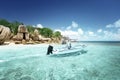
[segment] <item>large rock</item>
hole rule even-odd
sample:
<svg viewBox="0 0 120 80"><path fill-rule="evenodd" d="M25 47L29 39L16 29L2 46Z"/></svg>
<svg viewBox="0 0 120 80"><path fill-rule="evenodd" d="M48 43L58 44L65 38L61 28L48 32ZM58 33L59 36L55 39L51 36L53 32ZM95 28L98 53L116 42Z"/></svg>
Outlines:
<svg viewBox="0 0 120 80"><path fill-rule="evenodd" d="M25 25L19 25L18 29L18 33L28 33L28 31Z"/></svg>
<svg viewBox="0 0 120 80"><path fill-rule="evenodd" d="M39 39L39 32L36 28L34 31L33 39L34 41L38 41Z"/></svg>
<svg viewBox="0 0 120 80"><path fill-rule="evenodd" d="M29 34L27 29L25 25L19 25L18 30L17 36L16 34L13 38L13 40L23 41L21 40L29 40Z"/></svg>
<svg viewBox="0 0 120 80"><path fill-rule="evenodd" d="M39 32L36 28L34 31L34 35L37 36L39 35Z"/></svg>
<svg viewBox="0 0 120 80"><path fill-rule="evenodd" d="M0 45L4 43L4 41L9 39L11 34L11 32L9 28L2 25L0 25Z"/></svg>

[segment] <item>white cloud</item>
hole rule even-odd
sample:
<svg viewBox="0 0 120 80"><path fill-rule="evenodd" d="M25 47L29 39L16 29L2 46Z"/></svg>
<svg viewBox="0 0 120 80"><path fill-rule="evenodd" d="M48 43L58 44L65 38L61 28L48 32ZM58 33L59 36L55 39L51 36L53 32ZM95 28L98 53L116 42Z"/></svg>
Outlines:
<svg viewBox="0 0 120 80"><path fill-rule="evenodd" d="M83 35L84 31L80 28L79 27L78 32L80 35Z"/></svg>
<svg viewBox="0 0 120 80"><path fill-rule="evenodd" d="M120 19L114 23L115 27L120 27Z"/></svg>
<svg viewBox="0 0 120 80"><path fill-rule="evenodd" d="M104 31L104 35L107 36L111 36L112 34L112 32L108 31Z"/></svg>
<svg viewBox="0 0 120 80"><path fill-rule="evenodd" d="M111 24L109 24L105 26L107 27L105 28L111 28L115 26Z"/></svg>
<svg viewBox="0 0 120 80"><path fill-rule="evenodd" d="M120 40L120 30L119 28L117 33L115 33L108 31L103 31L103 29L101 33L104 33L102 35L94 33L95 32L89 31L83 31L82 29L78 29L78 31L68 30L63 30L57 29L54 31L60 31L63 36L70 37L72 39L76 39L80 40L89 41L102 40Z"/></svg>
<svg viewBox="0 0 120 80"><path fill-rule="evenodd" d="M37 24L36 27L41 28L43 28L42 24Z"/></svg>
<svg viewBox="0 0 120 80"><path fill-rule="evenodd" d="M65 35L72 36L72 35L75 36L76 35L77 37L78 33L78 32L70 30L65 30L64 33L65 31Z"/></svg>
<svg viewBox="0 0 120 80"><path fill-rule="evenodd" d="M78 26L78 24L74 21L72 21L72 24L65 29L69 30L73 28L77 28Z"/></svg>
<svg viewBox="0 0 120 80"><path fill-rule="evenodd" d="M109 29L105 31L104 29L98 29L97 32L95 31L96 32L92 31L83 31L82 28L76 28L75 25L73 28L73 23L75 22L72 22L72 25L69 26L65 29L61 29L63 30L59 29L55 30L56 31L60 31L62 35L68 37L72 39L77 39L83 41L81 40L88 41L96 41L94 40L98 41L96 40L103 40L101 41L106 40L110 41L111 39L111 41L114 40L120 40L120 28L118 28L119 26L120 20L116 21L115 23L107 25L106 28L113 28L111 27L115 28L116 26L116 29L109 31ZM77 30L73 29L74 28L78 29ZM73 31L74 30L76 31ZM117 31L114 31L115 30ZM112 32L113 31L115 32Z"/></svg>
<svg viewBox="0 0 120 80"><path fill-rule="evenodd" d="M120 33L120 29L119 28L117 32L118 32L119 35Z"/></svg>
<svg viewBox="0 0 120 80"><path fill-rule="evenodd" d="M94 36L94 32L90 31L88 31L88 34L92 36L93 34Z"/></svg>
<svg viewBox="0 0 120 80"><path fill-rule="evenodd" d="M112 24L110 24L106 25L106 29L107 28L117 27L116 28L120 27L120 19L118 20Z"/></svg>
<svg viewBox="0 0 120 80"><path fill-rule="evenodd" d="M79 35L77 31L68 30L65 30L62 34L65 36L66 36L72 39L76 39L80 36Z"/></svg>
<svg viewBox="0 0 120 80"><path fill-rule="evenodd" d="M78 34L74 31L70 30L65 30L63 31L59 29L54 30L57 31L62 32L60 33L64 36L74 35Z"/></svg>
<svg viewBox="0 0 120 80"><path fill-rule="evenodd" d="M68 37L73 36L78 36L78 32L70 30L64 30L66 31L62 31L62 35L66 36L70 36Z"/></svg>
<svg viewBox="0 0 120 80"><path fill-rule="evenodd" d="M70 25L74 28L77 28L78 26L78 24L76 22L72 21L72 25Z"/></svg>
<svg viewBox="0 0 120 80"><path fill-rule="evenodd" d="M67 30L70 30L71 28L71 26L69 26L68 25Z"/></svg>
<svg viewBox="0 0 120 80"><path fill-rule="evenodd" d="M86 36L90 37L89 38L98 36L93 32L91 31L87 31L86 34Z"/></svg>
<svg viewBox="0 0 120 80"><path fill-rule="evenodd" d="M80 27L78 30L79 31L67 30L62 30L58 29L54 30L57 31L61 32L62 35L65 36L69 37L73 39L73 38L76 39L79 37L83 36L84 32Z"/></svg>
<svg viewBox="0 0 120 80"><path fill-rule="evenodd" d="M115 33L108 31L104 31L104 36L102 38L105 40L120 40L120 34L119 33ZM119 29L118 30L119 32Z"/></svg>
<svg viewBox="0 0 120 80"><path fill-rule="evenodd" d="M102 29L98 29L97 32L100 33L102 32Z"/></svg>
<svg viewBox="0 0 120 80"><path fill-rule="evenodd" d="M57 31L61 32L61 35L68 37L72 39L77 39L79 37L79 33L77 31L69 30L63 30L58 29L54 30Z"/></svg>

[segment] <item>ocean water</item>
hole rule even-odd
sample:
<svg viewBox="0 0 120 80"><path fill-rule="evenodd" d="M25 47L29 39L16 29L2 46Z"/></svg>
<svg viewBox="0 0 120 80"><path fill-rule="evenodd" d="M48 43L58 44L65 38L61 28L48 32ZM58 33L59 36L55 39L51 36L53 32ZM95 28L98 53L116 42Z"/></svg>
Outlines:
<svg viewBox="0 0 120 80"><path fill-rule="evenodd" d="M77 46L80 50L80 51L62 54L63 55L57 55L51 56L53 55L47 56L46 53L48 45L43 44L39 45L10 45L0 46L0 80L120 80L120 43L118 42L80 42L78 43L72 43L72 47L76 47ZM63 48L66 46L64 45L53 45L54 47L54 49ZM81 45L85 45L86 46L81 46Z"/></svg>

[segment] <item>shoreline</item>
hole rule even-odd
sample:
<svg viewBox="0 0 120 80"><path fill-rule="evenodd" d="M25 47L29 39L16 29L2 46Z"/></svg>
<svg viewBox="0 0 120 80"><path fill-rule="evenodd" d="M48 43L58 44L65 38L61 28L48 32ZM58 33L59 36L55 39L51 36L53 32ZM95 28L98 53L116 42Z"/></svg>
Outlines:
<svg viewBox="0 0 120 80"><path fill-rule="evenodd" d="M12 42L10 41L5 41L7 42L3 42L5 43L1 45L0 46L13 46L26 45L50 45L48 44L55 45L61 45L61 43L51 43L47 42L41 43L34 43L28 44L30 43L22 44L23 43L17 44L13 41Z"/></svg>

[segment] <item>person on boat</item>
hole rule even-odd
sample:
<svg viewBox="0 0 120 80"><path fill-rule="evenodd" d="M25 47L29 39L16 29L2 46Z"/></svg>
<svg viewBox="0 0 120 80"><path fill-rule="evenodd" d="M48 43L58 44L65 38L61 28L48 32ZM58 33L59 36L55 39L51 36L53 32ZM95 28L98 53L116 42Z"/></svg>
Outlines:
<svg viewBox="0 0 120 80"><path fill-rule="evenodd" d="M49 45L47 51L47 55L50 55L50 53L53 54L52 50L53 52L53 46L51 45Z"/></svg>
<svg viewBox="0 0 120 80"><path fill-rule="evenodd" d="M71 47L71 43L68 39L67 45L68 49L71 49L72 45Z"/></svg>

